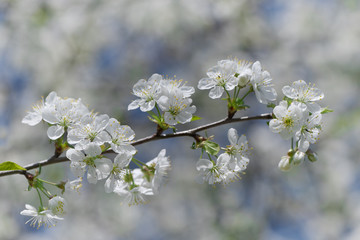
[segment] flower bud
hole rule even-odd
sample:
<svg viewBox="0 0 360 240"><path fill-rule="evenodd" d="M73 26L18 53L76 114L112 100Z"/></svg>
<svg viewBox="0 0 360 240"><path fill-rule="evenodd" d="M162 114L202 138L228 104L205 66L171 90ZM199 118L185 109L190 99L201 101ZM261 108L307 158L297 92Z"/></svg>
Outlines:
<svg viewBox="0 0 360 240"><path fill-rule="evenodd" d="M305 157L305 153L300 151L296 151L296 152L293 157L293 164L296 166L302 163Z"/></svg>
<svg viewBox="0 0 360 240"><path fill-rule="evenodd" d="M281 159L278 165L278 168L283 171L288 171L291 167L290 161L290 157L288 156L284 156L282 157L281 158Z"/></svg>
<svg viewBox="0 0 360 240"><path fill-rule="evenodd" d="M306 153L307 156L309 161L314 162L315 162L319 159L318 158L317 154L310 149L308 149L308 151Z"/></svg>

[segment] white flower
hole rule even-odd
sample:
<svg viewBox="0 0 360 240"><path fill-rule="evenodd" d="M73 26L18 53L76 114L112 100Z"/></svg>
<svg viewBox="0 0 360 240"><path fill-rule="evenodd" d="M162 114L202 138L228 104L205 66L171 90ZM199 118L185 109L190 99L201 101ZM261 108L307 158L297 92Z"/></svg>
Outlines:
<svg viewBox="0 0 360 240"><path fill-rule="evenodd" d="M177 89L181 91L183 95L184 98L190 97L195 91L195 89L194 88L190 86L186 86L186 81L184 84L183 80L179 80L166 79L162 80L161 80L160 84L161 88L161 96L163 95L167 95L169 91L174 91L172 90Z"/></svg>
<svg viewBox="0 0 360 240"><path fill-rule="evenodd" d="M228 131L228 139L230 143L230 145L225 149L225 153L222 154L218 157L223 161L227 161L229 165L230 170L238 171L243 170L245 170L249 162L248 153L249 149L248 148L248 142L245 135L242 135L239 139L237 132L234 128L230 128Z"/></svg>
<svg viewBox="0 0 360 240"><path fill-rule="evenodd" d="M132 205L143 204L149 202L149 196L155 195L151 187L149 187L144 178L144 176L140 169L136 168L129 173L128 171L124 177L124 181L116 181L117 185L115 187L114 192L120 196L123 202L127 202L128 206ZM128 178L132 179L130 182Z"/></svg>
<svg viewBox="0 0 360 240"><path fill-rule="evenodd" d="M124 168L128 166L133 156L127 153L120 153L115 157L112 169L111 170L109 176L106 181L104 187L105 185L105 192L108 193L113 192L115 188L116 184L116 182L121 180L125 172Z"/></svg>
<svg viewBox="0 0 360 240"><path fill-rule="evenodd" d="M233 90L238 84L238 80L235 76L237 69L237 65L234 61L230 60L222 60L218 62L218 65L211 68L207 71L208 78L204 78L200 80L198 84L198 88L202 90L207 89L211 89L209 93L209 97L213 99L220 98L223 94L225 89L228 91Z"/></svg>
<svg viewBox="0 0 360 240"><path fill-rule="evenodd" d="M214 164L214 162L207 159L199 159L199 160L196 164L196 168L199 172L200 174L199 179L198 179L200 183L207 182L210 184L212 184L220 182L223 180L225 172L223 171L223 167L216 164Z"/></svg>
<svg viewBox="0 0 360 240"><path fill-rule="evenodd" d="M130 207L132 205L145 204L149 202L149 196L153 196L153 192L151 188L147 188L140 186L132 188L129 188L127 185L126 187L120 188L115 188L114 192L118 194L122 199L123 202L127 202Z"/></svg>
<svg viewBox="0 0 360 240"><path fill-rule="evenodd" d="M67 204L64 198L60 197L61 196L57 196L52 198L49 200L49 208L55 216L60 216L60 217L65 215L66 213L67 208Z"/></svg>
<svg viewBox="0 0 360 240"><path fill-rule="evenodd" d="M310 143L315 143L318 139L318 137L320 133L320 123L322 116L320 112L316 112L311 115L308 116L305 122L299 131L297 131L295 135L298 142L298 147L300 151L305 152L308 150Z"/></svg>
<svg viewBox="0 0 360 240"><path fill-rule="evenodd" d="M240 87L244 87L249 82L252 75L252 70L250 67L251 65L252 64L246 61L241 60L236 62L237 66L236 69L236 73L235 75L238 80L238 84Z"/></svg>
<svg viewBox="0 0 360 240"><path fill-rule="evenodd" d="M80 177L72 181L67 181L65 185L65 190L74 191L80 192L79 191L79 190L82 186L82 179L83 181L82 177Z"/></svg>
<svg viewBox="0 0 360 240"><path fill-rule="evenodd" d="M257 61L253 64L252 69L252 76L250 80L250 82L252 85L255 92L255 94L259 102L263 104L268 104L269 101L275 101L277 96L277 94L273 86L271 77L268 71L263 71L261 65L259 61Z"/></svg>
<svg viewBox="0 0 360 240"><path fill-rule="evenodd" d="M95 184L99 180L106 178L109 175L113 165L111 160L103 157L101 154L102 152L100 146L94 143L91 143L86 146L84 150L85 154L82 151L73 149L69 149L66 153L67 158L71 160L70 168L74 175L78 177L82 177L87 169L88 170L87 175L87 180L91 183Z"/></svg>
<svg viewBox="0 0 360 240"><path fill-rule="evenodd" d="M237 165L235 170L233 167L234 163L230 164L230 158L226 156L228 155L221 154L218 158L216 164L217 165L219 169L219 173L221 173L221 175L219 179L219 182L221 182L225 184L229 183L241 178L239 175L239 172L245 169L240 169Z"/></svg>
<svg viewBox="0 0 360 240"><path fill-rule="evenodd" d="M63 220L63 218L61 218L53 214L54 213L50 210L45 209L39 210L32 206L26 203L25 207L26 209L20 212L20 214L26 216L30 216L31 218L25 223L26 225L29 221L31 226L35 227L37 224L37 228L41 228L39 227L43 225L46 226L55 226L57 220Z"/></svg>
<svg viewBox="0 0 360 240"><path fill-rule="evenodd" d="M158 99L158 103L160 107L164 113L164 119L167 124L171 125L175 125L179 122L183 124L187 122L190 122L192 118L192 114L196 111L196 107L194 106L190 106L192 102L192 99L188 98L183 98L183 94L179 89L175 89L171 91L170 90L167 96L161 96L159 100Z"/></svg>
<svg viewBox="0 0 360 240"><path fill-rule="evenodd" d="M101 145L105 143L110 141L111 139L109 135L105 130L109 122L109 116L105 114L97 116L92 114L89 114L82 117L79 124L74 128L69 131L68 136L68 143L72 144L76 144L75 149L84 149L88 144L92 142L98 144L96 145Z"/></svg>
<svg viewBox="0 0 360 240"><path fill-rule="evenodd" d="M319 89L312 86L311 85L310 83L308 86L304 80L298 80L298 81L293 82L292 87L288 86L283 86L282 90L285 96L296 101L306 104L307 107L309 111L313 113L318 112L321 110L320 106L316 103L314 102L320 100L324 98L324 96L323 92Z"/></svg>
<svg viewBox="0 0 360 240"><path fill-rule="evenodd" d="M46 97L45 102L43 98L42 98L40 102L32 107L33 111L34 112L28 112L28 114L22 119L22 123L27 124L31 126L34 126L38 124L43 118L43 116L42 115L45 108L53 106L58 99L56 92L52 92Z"/></svg>
<svg viewBox="0 0 360 240"><path fill-rule="evenodd" d="M49 127L47 133L48 137L52 140L56 140L62 136L67 128L70 128L77 124L81 117L88 113L90 111L82 104L81 99L76 100L71 98L63 99L59 98L55 103L55 104L50 107L44 108L42 116L44 121L49 123L54 126Z"/></svg>
<svg viewBox="0 0 360 240"><path fill-rule="evenodd" d="M269 124L270 130L275 133L279 133L284 139L289 139L295 136L295 133L301 128L303 117L303 113L304 109L301 109L301 105L295 102L291 103L291 105L287 108L287 101L281 101L278 106L274 108L273 112L276 118L271 120Z"/></svg>
<svg viewBox="0 0 360 240"><path fill-rule="evenodd" d="M138 109L136 108L140 107L140 110L144 112L151 111L155 106L156 101L159 97L160 91L161 91L160 86L160 81L162 80L162 76L158 74L153 74L147 81L144 79L139 80L133 87L133 94L138 97L140 98L133 101L129 104L128 109L129 110Z"/></svg>
<svg viewBox="0 0 360 240"><path fill-rule="evenodd" d="M131 144L130 146L131 141L135 138L135 134L134 132L129 126L125 125L120 125L120 123L114 118L110 118L108 126L107 124L106 130L109 134L111 138L109 142L111 146L112 149L117 153L127 152L128 153L132 155L136 154L136 149Z"/></svg>
<svg viewBox="0 0 360 240"><path fill-rule="evenodd" d="M153 190L155 194L159 193L159 189L162 184L163 183L168 171L170 170L171 166L169 159L169 157L165 156L166 154L166 149L162 149L159 153L157 157L153 159L146 163L146 165L151 169L144 169L152 172L151 173L150 175L154 174L151 177L151 185Z"/></svg>

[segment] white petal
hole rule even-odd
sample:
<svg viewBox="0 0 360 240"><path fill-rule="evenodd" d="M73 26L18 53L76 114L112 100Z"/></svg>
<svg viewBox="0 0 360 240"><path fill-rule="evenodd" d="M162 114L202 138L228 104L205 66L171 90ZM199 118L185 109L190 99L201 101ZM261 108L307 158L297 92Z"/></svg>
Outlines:
<svg viewBox="0 0 360 240"><path fill-rule="evenodd" d="M289 86L284 86L282 89L283 94L288 97L292 99L296 99L298 96L298 92L293 88Z"/></svg>
<svg viewBox="0 0 360 240"><path fill-rule="evenodd" d="M98 170L97 174L98 180L104 179L104 178L108 177L113 167L113 164L111 160L106 158L103 158L95 160L96 169Z"/></svg>
<svg viewBox="0 0 360 240"><path fill-rule="evenodd" d="M86 170L86 164L83 162L71 162L70 164L70 168L71 172L75 175L74 176L78 177L82 177L84 174Z"/></svg>
<svg viewBox="0 0 360 240"><path fill-rule="evenodd" d="M199 172L200 171L208 169L211 169L213 167L213 163L210 160L206 159L199 159L197 163L196 164L196 168Z"/></svg>
<svg viewBox="0 0 360 240"><path fill-rule="evenodd" d="M219 98L223 95L224 89L222 86L215 86L215 87L211 89L209 93L209 97L213 99Z"/></svg>
<svg viewBox="0 0 360 240"><path fill-rule="evenodd" d="M216 84L215 80L211 78L204 78L200 80L198 84L198 88L202 90L213 88Z"/></svg>
<svg viewBox="0 0 360 240"><path fill-rule="evenodd" d="M106 131L102 131L95 137L94 142L95 142L99 144L103 144L105 142L109 142L111 141L111 137Z"/></svg>
<svg viewBox="0 0 360 240"><path fill-rule="evenodd" d="M48 137L52 140L55 140L59 138L63 135L65 131L64 132L64 127L57 125L53 126L52 126L48 128L47 133Z"/></svg>
<svg viewBox="0 0 360 240"><path fill-rule="evenodd" d="M230 128L228 131L228 139L231 145L236 145L239 137L238 136L237 130L233 128Z"/></svg>
<svg viewBox="0 0 360 240"><path fill-rule="evenodd" d="M95 168L91 166L88 167L87 179L89 183L96 184L98 179L97 172Z"/></svg>
<svg viewBox="0 0 360 240"><path fill-rule="evenodd" d="M60 122L60 120L58 116L58 114L54 107L47 107L46 109L45 107L42 113L42 116L43 120L51 124L55 124Z"/></svg>
<svg viewBox="0 0 360 240"><path fill-rule="evenodd" d="M138 108L139 107L139 103L141 100L142 99L137 99L133 101L128 105L128 110L133 110Z"/></svg>
<svg viewBox="0 0 360 240"><path fill-rule="evenodd" d="M86 154L86 155L93 156L93 157L96 156L100 155L102 152L101 148L95 143L89 143L85 149L84 150Z"/></svg>
<svg viewBox="0 0 360 240"><path fill-rule="evenodd" d="M308 109L311 113L316 113L321 111L321 109L320 105L316 104L318 103L312 102L307 102L306 105Z"/></svg>
<svg viewBox="0 0 360 240"><path fill-rule="evenodd" d="M147 112L152 110L155 106L155 101L154 100L150 101L143 101L145 102L140 105L140 110L143 112Z"/></svg>
<svg viewBox="0 0 360 240"><path fill-rule="evenodd" d="M51 91L47 97L46 96L45 103L48 104L54 104L57 99L57 95L56 92L52 91L52 93Z"/></svg>
<svg viewBox="0 0 360 240"><path fill-rule="evenodd" d="M113 174L111 174L109 178L106 181L104 185L105 189L106 194L107 193L110 193L114 191L115 187L115 178Z"/></svg>
<svg viewBox="0 0 360 240"><path fill-rule="evenodd" d="M85 155L80 151L73 149L68 149L66 153L66 157L72 161L78 162L81 161L85 158Z"/></svg>
<svg viewBox="0 0 360 240"><path fill-rule="evenodd" d="M37 112L30 112L22 119L22 123L27 124L31 126L34 126L38 124L42 119L42 114Z"/></svg>
<svg viewBox="0 0 360 240"><path fill-rule="evenodd" d="M132 157L133 156L127 153L121 153L117 155L114 159L114 163L120 168L124 168L130 164Z"/></svg>

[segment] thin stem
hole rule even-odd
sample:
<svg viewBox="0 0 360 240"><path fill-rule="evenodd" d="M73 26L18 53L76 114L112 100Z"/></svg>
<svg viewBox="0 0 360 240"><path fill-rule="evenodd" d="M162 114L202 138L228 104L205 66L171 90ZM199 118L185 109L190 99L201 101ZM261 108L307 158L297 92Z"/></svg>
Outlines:
<svg viewBox="0 0 360 240"><path fill-rule="evenodd" d="M241 99L241 101L244 100L245 97L249 95L247 94L250 94L253 90L251 87L246 94L245 92L245 94Z"/></svg>
<svg viewBox="0 0 360 240"><path fill-rule="evenodd" d="M272 119L272 113L267 113L256 116L251 116L253 117L246 116L238 118L233 118L231 119L227 118L195 128L170 134L162 134L156 135L156 134L139 139L130 144L134 146L143 144L147 142L163 139L180 137L187 136L191 137L197 140L197 134L195 133L202 131L222 125L226 124L246 121L257 120L268 120ZM69 159L65 157L58 157L55 155L48 159L41 161L37 163L30 164L24 167L27 170L31 170L37 168L41 165L42 167L48 165L69 161ZM12 171L6 171L0 172L0 177L9 175L20 174L24 174L24 170L16 170ZM113 153L112 149L103 153Z"/></svg>
<svg viewBox="0 0 360 240"><path fill-rule="evenodd" d="M157 103L155 103L155 106L158 114L161 119L161 114L159 109Z"/></svg>
<svg viewBox="0 0 360 240"><path fill-rule="evenodd" d="M40 181L54 186L57 186L57 184L52 182L47 181L39 178L36 178Z"/></svg>
<svg viewBox="0 0 360 240"><path fill-rule="evenodd" d="M228 99L231 99L231 97L229 93L225 88L224 86L224 89L228 97Z"/></svg>
<svg viewBox="0 0 360 240"><path fill-rule="evenodd" d="M207 154L208 156L210 161L214 163L215 164L211 157L211 156L208 152Z"/></svg>
<svg viewBox="0 0 360 240"><path fill-rule="evenodd" d="M41 196L39 191L37 187L36 190L38 194L41 208L43 211L43 204Z"/></svg>
<svg viewBox="0 0 360 240"><path fill-rule="evenodd" d="M147 165L146 164L134 158L132 158L131 161L133 161L137 166L141 168L143 165Z"/></svg>
<svg viewBox="0 0 360 240"><path fill-rule="evenodd" d="M50 192L45 189L41 188L40 189L42 193L43 191L44 195L45 195L49 198L52 196ZM46 191L45 192L45 190L46 190Z"/></svg>
<svg viewBox="0 0 360 240"><path fill-rule="evenodd" d="M234 96L234 98L235 100L238 96L240 92L241 88L239 87L235 87Z"/></svg>

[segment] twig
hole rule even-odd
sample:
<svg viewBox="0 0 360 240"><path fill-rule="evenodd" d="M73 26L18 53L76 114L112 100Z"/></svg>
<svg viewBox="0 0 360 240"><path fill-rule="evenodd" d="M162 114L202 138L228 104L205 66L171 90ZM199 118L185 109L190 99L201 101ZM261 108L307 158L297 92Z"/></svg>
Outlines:
<svg viewBox="0 0 360 240"><path fill-rule="evenodd" d="M156 140L171 138L187 136L191 137L198 141L198 137L197 133L204 130L216 127L222 125L230 123L246 121L255 120L268 119L272 119L272 113L268 113L266 114L262 114L258 116L248 117L248 116L237 118L227 118L211 123L198 127L191 129L170 134L156 134L137 140L132 143L133 146L140 145L144 143ZM27 170L31 170L37 168L41 165L42 166L63 162L69 161L68 157L59 157L55 155L47 159L36 163L30 164L24 167ZM26 174L26 171L20 170L16 170L14 171L8 171L0 172L0 177L9 175L20 174ZM111 150L104 153L113 153L113 151Z"/></svg>

